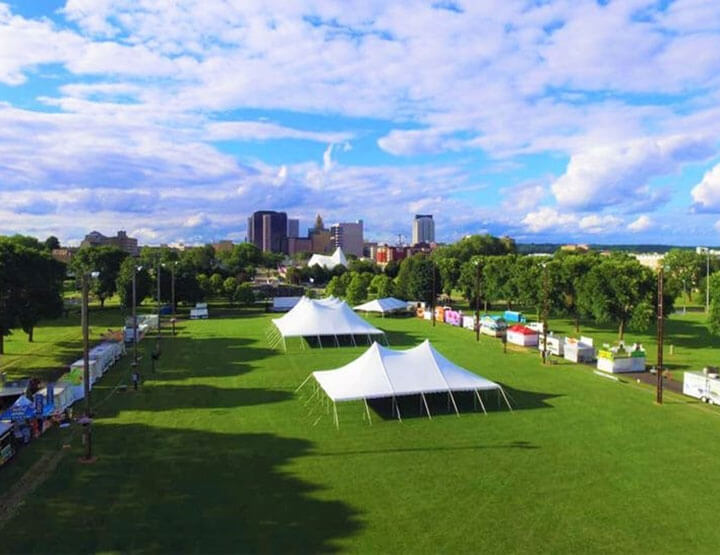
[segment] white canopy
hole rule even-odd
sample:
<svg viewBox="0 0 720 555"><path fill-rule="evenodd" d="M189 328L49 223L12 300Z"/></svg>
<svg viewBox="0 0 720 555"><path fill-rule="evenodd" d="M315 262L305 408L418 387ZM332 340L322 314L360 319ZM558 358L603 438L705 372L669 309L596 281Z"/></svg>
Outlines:
<svg viewBox="0 0 720 555"><path fill-rule="evenodd" d="M375 343L360 357L348 364L335 370L316 371L311 374L326 393L334 402L430 393L460 391L502 390L500 385L459 367L444 357L433 348L429 341L425 340L421 345L402 351L391 350Z"/></svg>
<svg viewBox="0 0 720 555"><path fill-rule="evenodd" d="M308 267L312 267L314 265L318 265L327 269L331 270L340 265L347 268L348 264L347 260L341 248L339 246L331 256L325 255L313 254L308 263Z"/></svg>
<svg viewBox="0 0 720 555"><path fill-rule="evenodd" d="M352 311L345 301L332 297L320 300L314 300L303 296L298 302L288 313L272 321L283 337L331 336L352 335L383 335L383 331L376 328Z"/></svg>
<svg viewBox="0 0 720 555"><path fill-rule="evenodd" d="M375 299L354 307L354 310L369 312L378 312L383 314L388 312L392 312L402 310L407 310L408 306L408 303L393 297L385 297L387 298Z"/></svg>

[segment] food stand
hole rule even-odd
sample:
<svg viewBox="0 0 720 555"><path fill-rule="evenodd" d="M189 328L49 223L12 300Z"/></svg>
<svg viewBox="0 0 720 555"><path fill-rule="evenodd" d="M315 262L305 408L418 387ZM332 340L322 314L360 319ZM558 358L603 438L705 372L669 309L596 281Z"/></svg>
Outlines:
<svg viewBox="0 0 720 555"><path fill-rule="evenodd" d="M484 315L480 322L481 324L480 333L494 337L504 337L507 329L507 325L505 321L502 317L496 316Z"/></svg>
<svg viewBox="0 0 720 555"><path fill-rule="evenodd" d="M646 355L645 351L641 345L636 343L631 348L627 348L623 342L619 342L617 345L613 346L606 344L599 351L597 355L597 368L602 371L614 373L641 372L645 372L646 359Z"/></svg>
<svg viewBox="0 0 720 555"><path fill-rule="evenodd" d="M580 339L567 337L565 338L564 349L564 358L570 361L578 363L585 362L592 362L595 358L595 349L593 345L593 339L587 337L581 336Z"/></svg>
<svg viewBox="0 0 720 555"><path fill-rule="evenodd" d="M507 342L516 345L526 347L537 346L539 337L539 335L537 331L521 324L516 324L507 328Z"/></svg>

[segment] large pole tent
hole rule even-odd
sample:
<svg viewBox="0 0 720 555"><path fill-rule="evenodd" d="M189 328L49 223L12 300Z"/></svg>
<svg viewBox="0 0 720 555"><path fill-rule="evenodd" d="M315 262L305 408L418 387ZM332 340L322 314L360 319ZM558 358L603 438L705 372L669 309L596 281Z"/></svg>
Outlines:
<svg viewBox="0 0 720 555"><path fill-rule="evenodd" d="M451 362L431 346L430 341L426 340L418 346L405 350L393 350L375 343L357 359L337 369L312 372L299 388L313 378L332 404L335 423L339 427L335 403L347 401L363 400L367 411L367 401L382 398L393 398L393 415L397 409L397 418L401 419L396 397L419 394L430 419L430 412L425 396L434 393L447 393L455 411L459 415L453 392L469 391L475 394L485 415L486 411L480 391L497 391L510 409L512 408L502 387L498 384L471 372Z"/></svg>
<svg viewBox="0 0 720 555"><path fill-rule="evenodd" d="M317 265L330 270L334 269L338 265L348 268L348 263L344 253L341 247L337 247L334 253L330 255L313 254L308 263L308 268Z"/></svg>
<svg viewBox="0 0 720 555"><path fill-rule="evenodd" d="M333 339L335 345L340 346L338 338L344 336L349 336L353 345L357 345L356 337L361 337L363 343L366 339L368 344L372 344L372 338L379 336L386 339L383 331L373 326L361 317L354 313L345 301L332 297L320 300L316 300L303 297L290 311L283 316L272 321L274 327L270 330L268 338L273 348L281 343L287 351L286 338L317 338L319 347L323 347L322 338L327 337Z"/></svg>
<svg viewBox="0 0 720 555"><path fill-rule="evenodd" d="M375 299L354 307L354 310L364 312L372 312L379 313L384 316L387 313L399 312L408 310L408 302L392 297L384 297L386 298Z"/></svg>

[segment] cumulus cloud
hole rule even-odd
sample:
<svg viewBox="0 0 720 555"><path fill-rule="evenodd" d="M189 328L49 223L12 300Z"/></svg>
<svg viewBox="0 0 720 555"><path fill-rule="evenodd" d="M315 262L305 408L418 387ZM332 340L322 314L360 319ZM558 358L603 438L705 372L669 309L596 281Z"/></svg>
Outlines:
<svg viewBox="0 0 720 555"><path fill-rule="evenodd" d="M548 232L555 234L569 233L577 235L578 233L595 235L609 233L617 230L622 223L622 219L616 216L608 214L594 214L583 216L559 210L553 207L542 207L538 210L528 213L521 222L533 233Z"/></svg>
<svg viewBox="0 0 720 555"><path fill-rule="evenodd" d="M715 140L705 137L683 136L673 136L665 138L637 140L622 144L592 148L572 156L564 174L552 184L552 191L560 207L575 210L596 210L615 205L625 211L634 211L656 207L668 200L663 191L652 188L649 182L652 178L677 172L686 163L702 161L716 152Z"/></svg>
<svg viewBox="0 0 720 555"><path fill-rule="evenodd" d="M296 129L272 123L256 121L224 121L212 123L207 126L207 139L212 140L226 140L261 141L280 139L292 139L305 140L324 143L343 143L343 150L350 150L347 141L353 137L352 133L317 132Z"/></svg>
<svg viewBox="0 0 720 555"><path fill-rule="evenodd" d="M646 215L642 215L627 225L627 229L632 232L642 232L647 230L653 227L654 223L650 217Z"/></svg>
<svg viewBox="0 0 720 555"><path fill-rule="evenodd" d="M700 183L695 186L691 191L691 195L693 200L693 208L699 212L720 212L720 163L705 173Z"/></svg>

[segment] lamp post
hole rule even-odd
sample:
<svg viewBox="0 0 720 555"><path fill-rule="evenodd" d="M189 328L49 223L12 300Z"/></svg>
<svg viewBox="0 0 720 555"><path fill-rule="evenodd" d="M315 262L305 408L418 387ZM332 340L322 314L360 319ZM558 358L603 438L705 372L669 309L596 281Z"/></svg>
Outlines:
<svg viewBox="0 0 720 555"><path fill-rule="evenodd" d="M543 318L542 322L543 326L543 348L541 353L543 364L547 364L548 360L548 346L547 342L548 332L548 309L549 311L548 303L549 291L548 270L547 263L542 263L543 271Z"/></svg>
<svg viewBox="0 0 720 555"><path fill-rule="evenodd" d="M157 306L158 328L158 333L157 338L159 343L161 336L161 283L160 281L161 275L161 264L158 258L157 267Z"/></svg>
<svg viewBox="0 0 720 555"><path fill-rule="evenodd" d="M710 286L710 266L709 262L710 258L710 249L706 247L706 305L705 310L706 314L709 314L710 296L709 288Z"/></svg>
<svg viewBox="0 0 720 555"><path fill-rule="evenodd" d="M91 277L95 278L99 276L99 272L83 272L82 277L82 294L81 321L83 344L83 379L85 402L85 407L84 416L81 421L85 431L83 431L86 449L84 460L89 462L92 458L91 411L90 387L91 383L89 363L89 320L88 316L89 302L89 281Z"/></svg>
<svg viewBox="0 0 720 555"><path fill-rule="evenodd" d="M476 303L475 312L475 320L476 342L479 342L480 330L479 310L480 294L480 280L481 266L479 258L475 263L476 267L476 294L475 305Z"/></svg>
<svg viewBox="0 0 720 555"><path fill-rule="evenodd" d="M171 303L172 315L171 319L172 325L172 331L174 337L176 333L175 323L176 325L176 317L175 294L175 272L177 264L176 260L171 267Z"/></svg>
<svg viewBox="0 0 720 555"><path fill-rule="evenodd" d="M132 308L133 330L133 361L132 366L136 367L138 363L138 325L136 307L137 303L136 290L136 278L137 272L142 270L142 266L137 266L133 265L132 288Z"/></svg>
<svg viewBox="0 0 720 555"><path fill-rule="evenodd" d="M433 282L432 289L432 324L434 328L436 325L436 296L437 298L436 291L436 272L435 265L434 261L431 261L432 267L432 284Z"/></svg>
<svg viewBox="0 0 720 555"><path fill-rule="evenodd" d="M663 294L664 268L661 266L658 271L657 294L658 298L657 313L657 343L658 349L657 353L656 380L656 402L661 405L663 401L663 353L664 331L664 317Z"/></svg>

